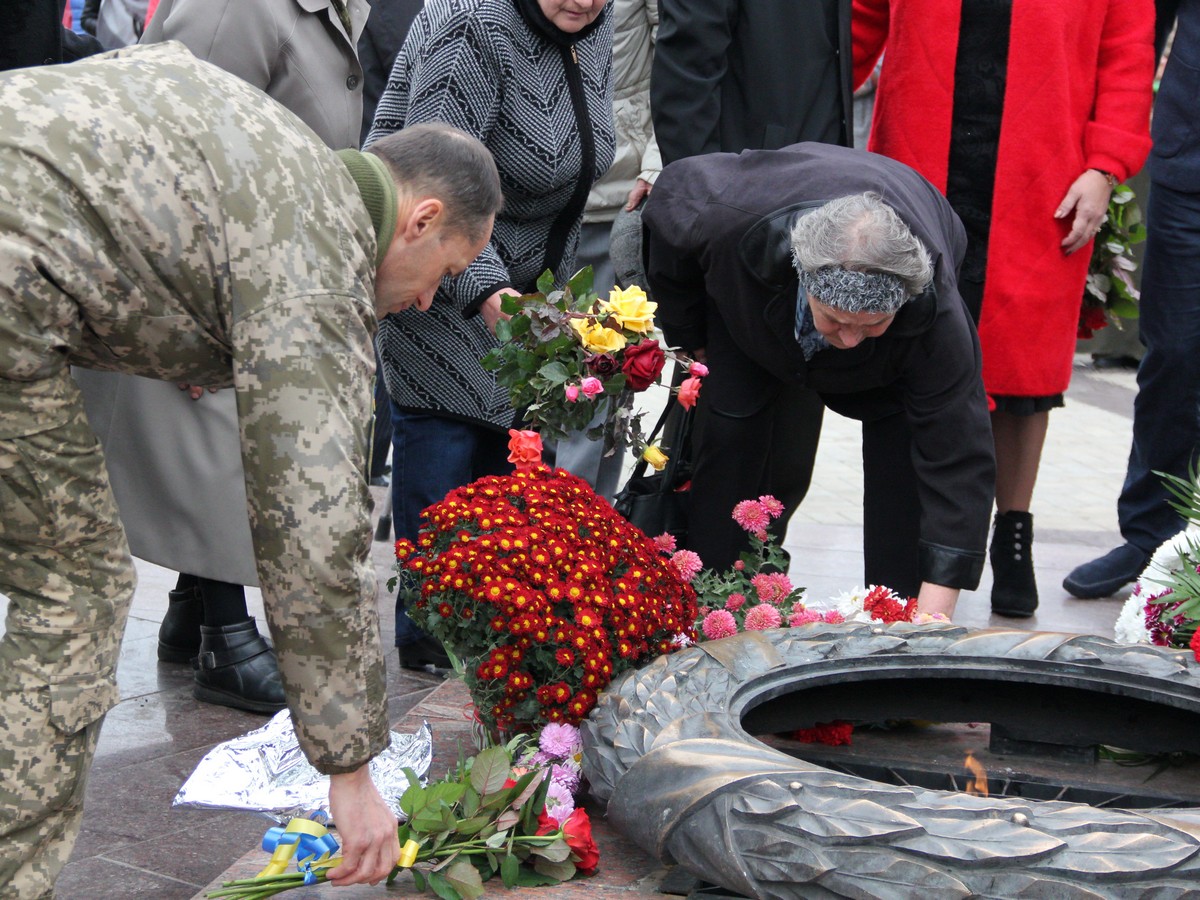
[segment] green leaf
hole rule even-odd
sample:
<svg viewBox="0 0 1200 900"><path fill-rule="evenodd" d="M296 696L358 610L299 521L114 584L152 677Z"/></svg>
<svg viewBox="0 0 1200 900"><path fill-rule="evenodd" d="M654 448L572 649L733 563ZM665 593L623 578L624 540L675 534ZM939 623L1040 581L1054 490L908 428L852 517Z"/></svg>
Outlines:
<svg viewBox="0 0 1200 900"><path fill-rule="evenodd" d="M585 294L592 293L594 288L594 274L593 267L589 265L579 270L570 280L568 284L569 291L577 297L583 297ZM602 284L601 289L607 291L610 286L603 286Z"/></svg>
<svg viewBox="0 0 1200 900"><path fill-rule="evenodd" d="M535 858L533 865L536 872L554 879L559 882L564 882L573 878L576 873L576 866L568 860L559 862L549 860L545 858Z"/></svg>
<svg viewBox="0 0 1200 900"><path fill-rule="evenodd" d="M503 847L509 841L509 835L507 831L502 830L495 833L488 837L485 841L485 846L495 849Z"/></svg>
<svg viewBox="0 0 1200 900"><path fill-rule="evenodd" d="M474 816L459 820L456 827L456 831L461 835L468 837L478 834L491 820L489 816Z"/></svg>
<svg viewBox="0 0 1200 900"><path fill-rule="evenodd" d="M476 757L471 770L470 781L471 785L480 795L485 797L501 789L511 773L511 759L504 747L490 747L480 752Z"/></svg>
<svg viewBox="0 0 1200 900"><path fill-rule="evenodd" d="M459 859L446 871L445 876L449 882L465 900L473 900L484 893L483 883L480 872L473 863L466 859Z"/></svg>
<svg viewBox="0 0 1200 900"><path fill-rule="evenodd" d="M501 295L500 302L501 311L511 316L514 316L521 312L524 304L524 298L513 293L507 292Z"/></svg>
<svg viewBox="0 0 1200 900"><path fill-rule="evenodd" d="M544 365L539 369L538 374L552 384L556 385L560 385L564 383L570 378L570 374L566 368L561 362L554 361Z"/></svg>
<svg viewBox="0 0 1200 900"><path fill-rule="evenodd" d="M427 889L427 880L425 874L416 868L410 870L412 874L414 885L418 891L423 892Z"/></svg>
<svg viewBox="0 0 1200 900"><path fill-rule="evenodd" d="M459 782L442 781L430 785L426 790L426 799L427 805L445 804L447 806L453 806L463 795L467 786Z"/></svg>
<svg viewBox="0 0 1200 900"><path fill-rule="evenodd" d="M502 343L507 343L511 341L512 337L512 327L508 319L501 318L496 322L495 329L495 335L498 341ZM485 364L490 359L495 352L493 350L484 360Z"/></svg>
<svg viewBox="0 0 1200 900"><path fill-rule="evenodd" d="M550 885L560 883L562 879L549 875L544 875L526 866L520 867L516 880L515 886L522 887L533 887Z"/></svg>
<svg viewBox="0 0 1200 900"><path fill-rule="evenodd" d="M554 284L554 279L553 272L547 268L538 278L536 284L538 291L544 294L549 294L553 288Z"/></svg>
<svg viewBox="0 0 1200 900"><path fill-rule="evenodd" d="M400 808L410 820L415 813L425 805L425 790L420 784L412 770L407 768L403 770L410 780L410 785L400 797Z"/></svg>
<svg viewBox="0 0 1200 900"><path fill-rule="evenodd" d="M511 888L515 886L519 875L521 866L519 861L515 856L507 855L501 860L500 871L501 877L504 884L507 888Z"/></svg>
<svg viewBox="0 0 1200 900"><path fill-rule="evenodd" d="M462 900L462 897L445 876L437 872L430 872L428 875L428 881L430 889L438 896L446 900Z"/></svg>
<svg viewBox="0 0 1200 900"><path fill-rule="evenodd" d="M548 844L531 848L531 855L539 857L552 862L561 862L568 859L570 855L570 849L565 840L560 838Z"/></svg>

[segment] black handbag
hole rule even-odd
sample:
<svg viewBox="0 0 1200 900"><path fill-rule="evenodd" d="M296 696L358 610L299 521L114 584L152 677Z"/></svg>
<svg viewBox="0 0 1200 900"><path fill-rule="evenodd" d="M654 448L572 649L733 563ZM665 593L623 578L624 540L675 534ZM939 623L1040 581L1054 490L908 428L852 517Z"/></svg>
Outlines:
<svg viewBox="0 0 1200 900"><path fill-rule="evenodd" d="M647 441L653 443L661 431L664 435L663 444L669 460L662 471L647 474L648 462L640 459L623 489L616 495L613 504L615 510L651 538L665 533L675 536L678 546L684 546L687 538L690 501L690 442L693 411L683 409L673 394Z"/></svg>

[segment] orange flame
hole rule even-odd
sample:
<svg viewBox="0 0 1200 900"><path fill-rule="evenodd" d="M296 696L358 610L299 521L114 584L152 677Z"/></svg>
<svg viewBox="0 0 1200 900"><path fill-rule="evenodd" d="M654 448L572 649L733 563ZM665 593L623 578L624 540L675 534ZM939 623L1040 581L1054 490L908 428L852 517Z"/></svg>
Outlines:
<svg viewBox="0 0 1200 900"><path fill-rule="evenodd" d="M964 761L964 767L972 777L968 782L965 791L968 795L988 797L989 793L986 770L969 751Z"/></svg>

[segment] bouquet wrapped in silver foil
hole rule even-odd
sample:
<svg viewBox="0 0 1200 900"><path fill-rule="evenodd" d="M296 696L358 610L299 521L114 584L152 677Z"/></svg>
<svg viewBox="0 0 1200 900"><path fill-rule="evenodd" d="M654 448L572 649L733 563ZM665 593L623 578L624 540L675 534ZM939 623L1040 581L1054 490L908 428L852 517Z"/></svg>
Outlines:
<svg viewBox="0 0 1200 900"><path fill-rule="evenodd" d="M333 824L328 804L329 778L311 766L301 751L288 711L283 709L263 727L214 747L200 762L173 799L173 807L246 810L259 812L281 824L294 817L306 817ZM428 722L411 735L392 731L389 747L370 762L370 773L376 788L400 820L404 819L398 800L410 784L403 769L412 769L424 783L432 758L432 734Z"/></svg>

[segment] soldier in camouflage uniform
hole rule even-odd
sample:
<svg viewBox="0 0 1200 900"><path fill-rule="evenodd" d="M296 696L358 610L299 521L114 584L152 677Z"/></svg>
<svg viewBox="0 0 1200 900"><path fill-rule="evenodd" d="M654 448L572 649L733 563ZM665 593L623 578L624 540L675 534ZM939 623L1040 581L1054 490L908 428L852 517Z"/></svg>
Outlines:
<svg viewBox="0 0 1200 900"><path fill-rule="evenodd" d="M401 142L368 153L330 151L294 116L240 80L193 58L179 43L132 48L74 65L17 71L0 76L0 592L9 598L6 632L0 642L0 896L47 898L77 835L85 782L101 721L118 697L113 673L134 585L133 568L95 438L87 427L70 364L236 389L252 531L269 624L301 746L316 768L332 776L330 795L347 862L333 873L337 883L375 882L388 873L399 851L394 819L371 785L365 765L388 740L365 469L376 317L414 305L427 309L440 278L463 270L487 241L501 194L493 162L479 143L445 126L400 133Z"/></svg>

